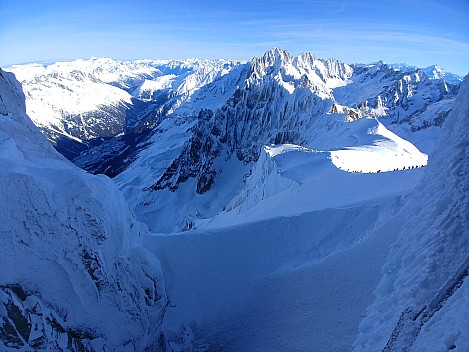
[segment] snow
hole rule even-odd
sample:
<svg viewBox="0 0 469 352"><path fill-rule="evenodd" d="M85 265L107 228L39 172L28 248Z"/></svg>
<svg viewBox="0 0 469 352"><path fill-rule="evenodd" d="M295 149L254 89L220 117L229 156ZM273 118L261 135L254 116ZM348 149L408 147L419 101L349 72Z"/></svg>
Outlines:
<svg viewBox="0 0 469 352"><path fill-rule="evenodd" d="M295 154L308 165L308 173L319 179L327 172L329 177L345 178L336 168L353 173L382 173L390 171L418 168L426 165L427 157L412 144L388 130L383 121L368 116L381 116L388 111L378 94L376 107L364 112L358 119L347 124L345 115L350 107L336 105L338 112L330 113L336 91L341 92L339 85L353 94L360 84L351 82L352 68L335 60L317 60L310 54L303 54L296 58L276 47L259 59L255 58L249 65L239 65L197 90L177 107L170 116L176 121L193 121L195 112L208 108L221 116L229 115L230 99L236 90L242 92L242 102L236 120L240 120L237 127L221 125L217 127L221 130L232 131L235 127L239 140L229 142L241 150L262 148L259 142L273 140L276 134L280 135L292 130L296 131L303 150L318 151L307 155L289 153L293 162ZM269 162L262 159L258 179L249 177L253 165L237 165L229 150L223 150L214 167L217 177L213 189L202 197L194 194L194 181L189 180L178 185L178 190L174 193L168 190L152 191L151 187L178 156L190 138L189 126L184 133L184 138L175 137L174 143L169 136L181 136L180 125L165 121L160 140L155 136L148 147L129 168L115 179L139 217L154 231L166 233L201 226L215 226L219 218L230 217L240 211L244 213L254 204L276 194L277 199L285 201L279 193L297 193L306 192L312 196L299 201L307 209L317 209L322 201L333 206L337 205L331 199L335 194L324 191L329 185L301 176L301 165L286 172L282 166L278 172L271 172ZM409 173L396 173L392 176L377 176L383 183L378 182L374 187L365 187L373 175L366 181L357 183L357 187L346 187L339 203L348 204L358 202L371 198L377 199L410 191L422 173L417 170ZM362 73L371 92L380 92L386 87L379 79L368 81L367 75ZM258 100L275 94L275 98L267 98L251 110L244 108L251 98L252 91L252 99ZM274 214L280 214L280 210L273 210L275 206L262 203ZM405 136L419 142L422 138L409 134ZM244 190L244 179L253 186ZM278 85L288 87L285 95L283 89L277 89ZM345 185L355 182L353 176ZM232 214L226 215L224 210L232 210ZM239 216L237 222L245 221ZM318 191L313 196L312 188ZM249 118L251 113L256 119ZM353 79L363 78L359 75ZM309 186L300 187L303 183ZM426 146L431 143L421 143Z"/></svg>
<svg viewBox="0 0 469 352"><path fill-rule="evenodd" d="M458 267L466 254L467 242L467 194L458 196L458 189L467 193L465 173L454 173L465 159L460 154L467 144L467 119L462 118L453 130L456 135L447 133L441 141L449 146L439 148L424 179L420 181L425 168L381 173L351 173L338 169L333 163L328 152L291 144L267 146L247 180L245 193L228 208L208 222L204 220L197 229L189 232L146 237L145 246L160 257L166 279L169 305L162 327L173 351L183 350L183 346L192 346L196 349L233 351L296 350L332 351L339 350L382 350L402 310L413 301L419 308L436 294ZM466 279L423 327L411 350L424 351L436 348L463 350L467 347L467 284ZM392 144L390 148L409 148L416 158L424 156L372 119L366 119L355 125L373 126L370 140L387 137ZM447 121L452 124L459 117L468 117L466 99ZM436 222L442 225L439 235L421 223ZM451 207L438 192L458 197ZM444 218L456 220L456 233L451 234L453 223L445 224ZM442 165L454 165L441 175ZM379 155L383 146L372 151Z"/></svg>
<svg viewBox="0 0 469 352"><path fill-rule="evenodd" d="M467 321L467 317L469 313L469 303L467 299L469 292L469 283L466 279L462 285L446 303L444 309L436 312L434 317L424 326L412 347L412 351L428 351L432 349L446 350L463 351L469 346L469 337L467 333L469 326Z"/></svg>
<svg viewBox="0 0 469 352"><path fill-rule="evenodd" d="M362 118L355 124L362 125L358 128L367 128L366 134L353 134L357 138L361 138L370 136L376 139L370 143L355 147L331 152L331 159L334 165L341 169L351 172L383 172L427 166L428 156L422 153L411 143L401 138L390 131L376 119L370 119Z"/></svg>
<svg viewBox="0 0 469 352"><path fill-rule="evenodd" d="M172 80L177 76L173 74L168 74L170 75L166 75L158 77L153 80L144 80L140 87L137 88L133 93L134 96L142 97L143 95L147 95L151 97L151 94L156 91L159 90L171 88L172 84Z"/></svg>
<svg viewBox="0 0 469 352"><path fill-rule="evenodd" d="M350 349L360 318L371 301L373 289L379 279L381 263L392 238L392 226L375 238L368 236L377 217L386 211L386 206L364 206L351 209L331 209L290 217L277 217L270 220L215 230L196 231L183 235L148 237L146 246L161 258L165 274L170 305L166 314L163 328L168 339L173 335L175 340L182 325L193 332L195 345L210 345L209 350L221 349L226 351L247 350L254 351L283 349L324 351ZM175 341L172 346L177 350Z"/></svg>
<svg viewBox="0 0 469 352"><path fill-rule="evenodd" d="M182 325L189 332L192 344L229 351L244 350L289 349L322 351L350 349L361 318L373 298L373 291L380 277L380 269L399 223L379 224L394 211L399 194L405 194L414 187L423 170L410 170L379 174L359 174L344 172L333 165L327 153L295 145L267 146L248 180L243 200L232 201L237 205L208 221L194 221L199 229L186 235L178 234L148 238L147 248L152 248L162 260L170 303L163 328L167 337L177 339ZM172 347L178 351L175 341Z"/></svg>
<svg viewBox="0 0 469 352"><path fill-rule="evenodd" d="M216 227L228 224L249 222L276 216L291 216L307 211L348 206L365 202L371 202L406 193L415 187L424 170L419 168L426 165L428 157L411 144L388 130L377 119L364 118L347 124L333 134L329 134L329 143L339 147L335 150L321 150L289 144L266 146L250 175L242 192L229 202L225 209L203 226ZM346 147L351 141L356 145L352 147ZM311 143L318 145L323 143Z"/></svg>
<svg viewBox="0 0 469 352"><path fill-rule="evenodd" d="M0 349L6 351L42 348L49 350L60 350L79 345L89 350L112 349L116 348L128 351L137 351L157 347L165 303L164 283L159 260L141 246L141 238L147 231L145 225L138 222L125 201L122 194L108 177L88 175L58 154L25 113L24 97L19 84L11 73L0 71L0 144L0 215L0 236L2 243L0 248L0 311L2 322Z"/></svg>
<svg viewBox="0 0 469 352"><path fill-rule="evenodd" d="M67 132L73 128L84 128L80 126L74 126L73 122L67 121L64 117L76 115L81 116L81 125L86 126L100 123L88 117L89 112L99 111L102 106L108 106L131 105L131 95L117 87L98 81L86 73L78 71L82 60L72 65L65 63L58 63L47 66L33 64L31 65L13 66L7 69L18 76L23 87L26 98L27 113L37 126L50 128L76 140L81 140ZM85 131L85 140L96 136L90 131Z"/></svg>
<svg viewBox="0 0 469 352"><path fill-rule="evenodd" d="M366 318L360 323L360 332L354 344L354 350L361 351L384 347L390 338L402 312L407 308L417 312L422 309L427 320L416 319L414 324L404 318L400 328L401 333L394 336L394 345L413 351L432 350L436 348L465 351L469 347L468 335L469 327L467 318L469 314L467 298L464 294L467 290L467 255L469 248L468 203L467 154L468 142L469 94L469 81L467 76L462 84L460 91L452 111L443 126L443 131L439 144L431 158L427 171L422 180L395 218L402 224L392 249L383 268L381 280L375 292L375 301L367 310ZM460 287L456 286L451 278L460 276ZM420 334L414 329L416 324L420 326ZM431 308L436 303L440 309Z"/></svg>
<svg viewBox="0 0 469 352"><path fill-rule="evenodd" d="M336 60L332 59L325 61L320 59L316 59L313 55L306 53L294 58L287 52L279 48L274 48L269 51L261 58L254 58L251 63L253 74L248 84L256 79L270 76L278 82L287 91L292 94L298 86L305 86L315 91L318 96L323 99L330 98L333 89L348 84L348 78L352 75L353 71L351 67Z"/></svg>
<svg viewBox="0 0 469 352"><path fill-rule="evenodd" d="M165 114L171 113L199 89L217 79L221 79L240 63L236 61L224 60L154 60L118 61L107 58L92 58L88 60L77 60L69 62L59 62L48 65L31 64L27 65L15 65L6 69L16 75L22 84L26 97L27 113L36 125L72 139L80 141L108 135L114 124L120 125L113 135L121 134L127 125L111 113L105 126L101 126L102 113L106 114L109 110L121 109L128 110L133 104L132 98L137 98L152 103L154 98L158 101L158 94L164 93L168 94L168 108ZM79 129L80 135L75 134L69 130ZM73 117L78 116L78 123Z"/></svg>
<svg viewBox="0 0 469 352"><path fill-rule="evenodd" d="M142 185L152 185L155 181L155 175L161 175L178 155L190 136L190 123L178 123L173 120L166 120L152 138L152 145L141 153L136 161L125 171L115 178L140 220L148 224L152 231L161 232L179 231L187 227L214 227L263 219L270 216L293 215L306 211L353 204L368 200L385 198L407 192L413 188L422 174L422 169L410 169L414 166L426 165L426 155L421 153L411 144L389 131L376 119L364 118L353 122L342 124L340 128L329 134L323 131L325 142L312 143L317 146L336 145L336 150L322 150L288 144L267 146L249 176L251 166L240 163L234 157L225 162L224 151L215 166L222 171L212 189L202 196L193 195L194 183L190 180L180 184L177 192L148 190L141 192ZM286 202L299 205L286 208L281 205ZM394 171L387 176L385 171ZM176 205L178 212L173 210Z"/></svg>
<svg viewBox="0 0 469 352"><path fill-rule="evenodd" d="M245 190L239 190L238 163L230 158L230 165L225 165L219 181L207 194L193 198L191 180L181 184L177 192L153 195L155 202L162 202L158 210L161 220L153 223L151 212L144 218L154 231L166 232L175 215L192 214L193 231L147 237L145 247L156 253L162 262L170 305L165 316L163 331L174 351L182 350L182 345L226 351L288 349L326 351L331 350L350 350L367 307L373 300L373 292L380 278L382 265L400 223L388 221L400 202L401 197L413 189L421 177L423 169L376 173L354 173L341 170L331 160L333 151L322 151L297 144L267 145L246 181ZM385 149L408 148L417 156L423 156L417 149L390 132L375 119L362 119L344 125L344 129L335 132L342 137L328 143L348 146L350 140L363 144L385 139L391 144L375 148L370 153L381 154ZM227 189L236 195L223 212L211 215L217 202L226 195ZM134 165L134 173L145 172ZM118 177L120 183L126 178L125 173ZM362 137L358 141L353 135Z"/></svg>
<svg viewBox="0 0 469 352"><path fill-rule="evenodd" d="M115 178L120 193L109 179L85 174L58 156L26 117L19 90L2 90L0 106L0 176L2 180L0 210L7 222L0 224L0 233L6 234L0 264L20 269L0 273L0 301L14 300L23 312L39 303L45 313L60 317L67 327L85 327L100 334L89 346L131 350L156 349L160 332L172 351L196 350L251 351L279 350L324 351L375 351L391 345L390 350L468 349L467 254L469 248L467 167L469 82L466 78L457 99L431 100L439 92L425 82L424 71L407 70L394 82L409 104L406 125L394 124L401 106L390 108L386 77L396 70L379 62L354 75L352 67L333 60L319 60L309 53L294 58L277 47L247 65L223 61L164 61L146 60L117 64L108 58L78 61L82 71L95 74L102 81L146 97L167 88L177 95L168 107L171 116L155 128L147 144L129 168ZM225 144L212 162L218 176L211 189L201 195L194 192L196 180L190 178L173 192L166 189L155 191L150 188L178 157L192 136L197 122L193 112L203 108L222 109L236 90L265 87L268 94L272 81L285 88L285 104L300 113L293 122L274 116L270 122L273 135L294 129L301 135L298 142L263 146L256 163L240 162ZM100 290L78 251L84 246L96 256L107 290ZM18 282L42 296L31 295L24 304L4 286ZM444 125L445 132L434 154L427 156L438 133L435 120L451 111ZM261 125L246 123L246 138L263 139ZM355 109L359 119L346 118L348 109ZM149 227L138 222L124 200L124 196L138 218ZM63 71L77 63L56 65ZM33 329L31 339L42 334L40 329ZM138 66L143 74L131 75ZM9 313L0 305L2 318ZM67 320L56 311L66 310ZM377 102L370 109L367 100ZM42 72L50 67L36 67Z"/></svg>
<svg viewBox="0 0 469 352"><path fill-rule="evenodd" d="M404 206L417 197L417 205L429 199L418 194L408 196L419 183L419 189L425 188L427 181L420 182L426 168L411 168L427 164L427 156L410 143L388 130L381 122L371 118L363 118L347 124L317 140L304 146L288 144L266 146L256 164L246 178L244 189L219 213L198 218L195 211L204 201L210 204L223 196L224 180L216 191L194 199L188 190L193 188L189 181L181 185L176 193L167 192L154 197L168 200L161 209L167 217L175 203L182 214L193 208L193 230L187 233L162 234L146 238L146 245L161 258L170 302L163 328L175 352L189 345L205 350L270 350L281 349L327 351L332 350L350 350L364 342L361 350L381 350L404 306L391 301L401 292L388 282L401 252L408 250L408 261L400 280L405 280L400 287L411 287L416 277L405 275L429 253L417 239L396 247L393 243L400 236L405 239L421 230L418 221L401 233L404 219L414 219L415 210ZM464 337L464 312L456 318L463 323L451 333L431 334L450 318L440 310L423 329L415 344L416 349L426 350L436 340L442 346L467 346ZM450 303L464 295L465 283L445 304L451 315L458 303ZM234 165L223 169L222 176L235 175ZM388 253L397 249L400 254L389 263ZM433 182L431 193L444 185L444 181ZM439 274L441 284L451 271L445 270ZM347 172L338 167L346 165L352 170L365 172ZM426 218L434 213L421 210ZM336 150L321 147L335 144ZM416 293L412 289L406 297L412 297ZM236 176L231 176L230 180L236 185ZM438 272L437 266L432 266L432 273ZM437 167L433 166L433 174L438 173ZM158 222L151 225L158 231ZM382 298L373 304L376 295ZM160 229L165 232L166 224Z"/></svg>
<svg viewBox="0 0 469 352"><path fill-rule="evenodd" d="M152 148L145 149L139 154L138 158L129 169L122 174L117 176L114 180L119 187L123 192L129 202L136 201L135 203L130 203L134 210L139 214L145 206L145 204L140 204L140 200L136 200L133 194L136 188L140 189L143 185L147 185L153 183L155 174L159 175L163 173L177 156L190 136L189 132L195 121L185 120L173 120L167 119L160 124L151 138Z"/></svg>

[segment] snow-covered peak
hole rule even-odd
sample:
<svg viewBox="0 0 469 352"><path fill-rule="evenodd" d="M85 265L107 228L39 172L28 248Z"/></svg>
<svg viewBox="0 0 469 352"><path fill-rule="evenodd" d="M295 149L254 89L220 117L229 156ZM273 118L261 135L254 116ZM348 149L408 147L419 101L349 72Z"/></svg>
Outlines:
<svg viewBox="0 0 469 352"><path fill-rule="evenodd" d="M405 73L411 73L417 71L424 72L426 76L430 79L434 79L439 80L444 78L448 83L453 84L459 84L463 79L461 76L445 71L441 66L437 65L433 65L423 68L419 68L415 66L402 63L393 63L389 64L384 64L395 71L399 71Z"/></svg>
<svg viewBox="0 0 469 352"><path fill-rule="evenodd" d="M11 66L8 70L18 76L26 96L26 104L27 112L36 125L46 130L77 140L86 140L97 137L112 136L122 132L125 128L125 124L121 116L117 115L116 110L126 109L132 105L132 98L129 93L115 86L108 84L97 78L100 71L89 64L94 60L78 60L72 63L58 63L46 66L42 65ZM101 78L105 77L107 73L102 70ZM83 115L90 116L83 120ZM118 77L111 73L114 78Z"/></svg>
<svg viewBox="0 0 469 352"><path fill-rule="evenodd" d="M274 76L282 69L291 66L292 58L289 53L279 48L275 47L267 52L260 58L255 57L250 61L252 76L255 79L261 78L266 75Z"/></svg>
<svg viewBox="0 0 469 352"><path fill-rule="evenodd" d="M303 147L322 151L332 157L334 167L354 173L394 171L419 168L427 164L427 156L413 145L415 139L400 138L401 131L392 124L388 116L398 116L402 120L414 114L415 118L435 102L452 97L457 87L446 90L437 79L430 85L415 72L407 74L393 70L383 63L353 67L334 59L322 60L307 52L295 58L281 49L273 48L261 58L254 58L249 64L238 66L225 75L204 86L178 109L173 114L188 117L193 123L184 138L174 145L173 154L167 151L157 165L165 166L149 170L141 169L141 165L154 164L153 158L167 148L154 140L143 156L118 178L129 195L136 185L125 181L127 174L144 179L146 190L152 190L134 201L143 217L150 218L153 227L161 220L165 222L165 231L176 230L188 215L182 214L167 214L166 209L173 196L169 195L166 202L155 201L159 193L174 192L174 199L179 199L181 192L188 196L186 213L211 215L221 208L219 200L225 197L217 198L217 205L209 209L199 208L192 196L209 192L219 181L227 170L226 161L252 166L257 162L265 145L295 144ZM451 100L435 109L443 120L446 110L451 106ZM242 180L242 175L234 175L232 185ZM180 127L176 125L168 128L175 133Z"/></svg>
<svg viewBox="0 0 469 352"><path fill-rule="evenodd" d="M434 79L438 80L443 78L449 83L453 84L457 84L461 82L463 78L458 75L447 72L440 66L436 65L432 65L422 69L430 79Z"/></svg>
<svg viewBox="0 0 469 352"><path fill-rule="evenodd" d="M270 50L264 53L264 54L259 60L260 62L266 66L270 66L283 65L291 63L292 59L291 55L285 50L282 49L277 47L275 47Z"/></svg>
<svg viewBox="0 0 469 352"><path fill-rule="evenodd" d="M14 65L7 70L15 72L20 82L25 82L32 80L40 76L59 76L64 77L72 75L77 72L92 79L117 86L125 89L130 87L136 80L140 80L144 77L158 77L161 73L157 68L137 62L125 61L119 61L109 58L101 58L93 57L89 59L80 59L68 62L58 62L46 65L37 64L23 65Z"/></svg>
<svg viewBox="0 0 469 352"><path fill-rule="evenodd" d="M222 60L152 60L120 61L107 58L93 58L85 60L81 59L69 62L59 62L47 65L36 64L11 66L8 70L15 73L18 77L26 94L27 112L36 123L56 145L63 137L78 141L84 141L100 137L111 137L124 133L130 129L152 126L158 118L170 114L200 88L227 74L240 63L236 61Z"/></svg>
<svg viewBox="0 0 469 352"><path fill-rule="evenodd" d="M314 54L310 52L304 52L294 59L295 60L297 61L299 65L307 66L311 66L313 65L316 58Z"/></svg>
<svg viewBox="0 0 469 352"><path fill-rule="evenodd" d="M334 59L330 59L326 60L316 59L312 53L303 53L297 57L292 57L288 52L278 48L275 48L265 53L263 57L253 59L250 64L251 68L250 72L250 76L247 82L248 86L256 85L258 80L270 79L274 79L291 94L296 88L308 88L323 98L327 98L331 96L331 89L346 84L353 71L351 67Z"/></svg>

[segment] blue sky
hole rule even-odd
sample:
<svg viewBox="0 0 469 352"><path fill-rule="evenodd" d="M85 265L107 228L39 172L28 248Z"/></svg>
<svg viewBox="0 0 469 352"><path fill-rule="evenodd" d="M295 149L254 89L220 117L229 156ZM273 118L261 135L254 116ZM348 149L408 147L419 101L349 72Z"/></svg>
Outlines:
<svg viewBox="0 0 469 352"><path fill-rule="evenodd" d="M163 59L196 57L201 58L227 58L248 60L275 46L281 47L294 55L307 51L315 53L318 58L334 57L348 63L368 63L380 60L390 63L405 63L421 67L438 64L448 71L464 75L469 72L469 0L435 1L431 0L381 1L273 0L211 0L199 1L177 0L168 1L132 0L97 0L63 1L0 0L0 66L29 62L66 60L102 56L126 60L145 58Z"/></svg>

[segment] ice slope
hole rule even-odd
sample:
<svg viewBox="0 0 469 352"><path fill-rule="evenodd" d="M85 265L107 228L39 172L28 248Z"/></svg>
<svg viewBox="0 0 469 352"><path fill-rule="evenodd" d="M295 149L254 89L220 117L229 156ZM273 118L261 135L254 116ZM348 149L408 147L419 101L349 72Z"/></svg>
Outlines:
<svg viewBox="0 0 469 352"><path fill-rule="evenodd" d="M264 221L213 230L203 230L169 236L148 237L146 247L160 256L165 275L170 305L166 313L163 329L174 351L182 351L181 342L185 336L185 344L195 346L194 350L222 351L266 351L273 350L326 351L350 350L358 328L358 324L367 306L373 300L372 292L380 276L380 268L392 239L394 226L388 226L378 232L373 227L397 205L392 203L340 209L324 209L295 216L278 217Z"/></svg>
<svg viewBox="0 0 469 352"><path fill-rule="evenodd" d="M360 324L360 333L354 344L354 350L359 351L379 350L394 351L417 351L444 350L467 351L469 347L469 302L467 298L469 265L468 257L469 249L469 166L468 162L469 130L469 78L465 77L452 111L444 123L440 142L430 160L429 166L422 180L414 192L396 218L401 224L396 241L382 269L382 277L376 289L374 303L368 307L366 316Z"/></svg>
<svg viewBox="0 0 469 352"><path fill-rule="evenodd" d="M352 172L382 172L421 167L426 166L428 159L427 155L422 153L411 143L401 138L387 129L382 123L375 119L363 118L355 126L351 127L356 129L350 134L359 141L357 146L352 146L346 149L331 151L331 157L332 161L338 168ZM362 131L366 128L366 132Z"/></svg>
<svg viewBox="0 0 469 352"><path fill-rule="evenodd" d="M138 222L112 181L105 177L92 176L79 169L59 155L26 115L23 92L12 74L0 71L0 242L0 350L5 351L39 349L85 351L106 350L141 351L147 348L155 350L164 345L161 335L161 323L166 303L163 277L158 259L141 246L141 238L146 235L146 227Z"/></svg>

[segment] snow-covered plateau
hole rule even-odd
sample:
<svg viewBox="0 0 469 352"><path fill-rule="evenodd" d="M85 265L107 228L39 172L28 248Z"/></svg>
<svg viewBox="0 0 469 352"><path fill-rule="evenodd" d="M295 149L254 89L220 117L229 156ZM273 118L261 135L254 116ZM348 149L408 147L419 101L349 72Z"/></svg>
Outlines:
<svg viewBox="0 0 469 352"><path fill-rule="evenodd" d="M155 60L119 61L99 58L47 65L24 65L11 67L0 73L0 212L1 216L0 277L0 350L152 351L469 351L469 126L469 78L463 80L437 66L421 69L401 64L346 64L334 59L322 60L307 52L296 57L276 47L248 62L221 60Z"/></svg>

